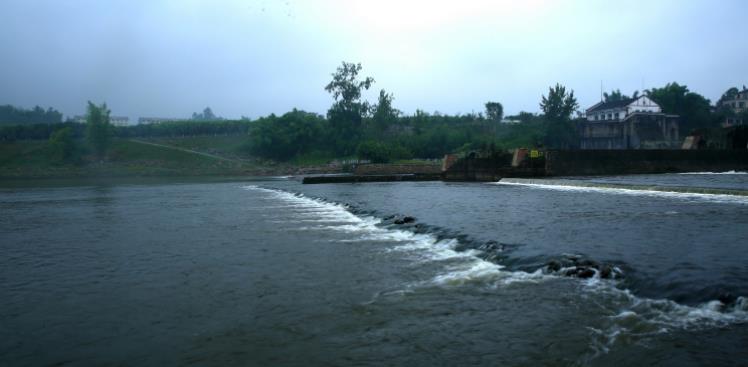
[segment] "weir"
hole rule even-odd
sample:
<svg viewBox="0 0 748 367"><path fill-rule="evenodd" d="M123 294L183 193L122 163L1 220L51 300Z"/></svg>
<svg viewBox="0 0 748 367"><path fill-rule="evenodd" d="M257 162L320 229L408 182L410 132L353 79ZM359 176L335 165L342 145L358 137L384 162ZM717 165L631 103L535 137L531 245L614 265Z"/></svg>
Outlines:
<svg viewBox="0 0 748 367"><path fill-rule="evenodd" d="M586 188L601 188L631 190L644 191L672 192L681 193L700 194L748 196L748 190L715 188L693 187L674 186L652 185L623 184L615 183L599 183L565 179L533 179L511 178L502 178L499 182L503 184L530 185L553 186L560 186Z"/></svg>
<svg viewBox="0 0 748 367"><path fill-rule="evenodd" d="M406 181L435 181L492 182L507 178L525 178L643 174L677 173L682 172L748 170L748 150L538 150L518 149L513 152L494 152L483 156L477 153L472 153L459 159L453 155L446 155L440 174L432 166L425 170L421 167L409 173L406 165L381 165L361 167L356 168L355 172L364 174L333 176L308 176L303 179L304 184Z"/></svg>

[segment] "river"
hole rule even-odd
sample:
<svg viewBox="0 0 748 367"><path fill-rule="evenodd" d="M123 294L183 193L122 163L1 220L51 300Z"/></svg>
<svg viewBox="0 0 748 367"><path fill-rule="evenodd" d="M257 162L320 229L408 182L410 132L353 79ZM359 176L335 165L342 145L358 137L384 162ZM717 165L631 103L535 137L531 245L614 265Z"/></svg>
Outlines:
<svg viewBox="0 0 748 367"><path fill-rule="evenodd" d="M259 179L223 182L165 182L47 187L4 187L0 193L0 366L80 366L103 365L141 366L394 365L424 366L445 365L623 365L745 365L748 351L748 197L546 185L422 182L304 185L293 179ZM586 182L748 190L748 175L707 173L696 175L648 175L581 179ZM570 259L584 259L613 268L612 277L570 278L546 265Z"/></svg>

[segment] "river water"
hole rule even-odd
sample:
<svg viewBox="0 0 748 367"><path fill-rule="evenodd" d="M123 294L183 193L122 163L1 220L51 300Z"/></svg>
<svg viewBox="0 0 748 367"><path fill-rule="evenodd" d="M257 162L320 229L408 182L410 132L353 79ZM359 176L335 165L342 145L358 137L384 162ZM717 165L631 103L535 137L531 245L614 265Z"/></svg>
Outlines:
<svg viewBox="0 0 748 367"><path fill-rule="evenodd" d="M748 360L748 205L748 197L596 188L490 183L403 182L397 183L302 185L293 179L217 182L155 183L0 189L0 366L128 366L407 365L412 366L467 365L673 365L745 365ZM748 174L704 174L590 178L585 181L748 190ZM571 258L584 259L612 267L614 277L571 278L545 265ZM415 221L396 224L407 215Z"/></svg>

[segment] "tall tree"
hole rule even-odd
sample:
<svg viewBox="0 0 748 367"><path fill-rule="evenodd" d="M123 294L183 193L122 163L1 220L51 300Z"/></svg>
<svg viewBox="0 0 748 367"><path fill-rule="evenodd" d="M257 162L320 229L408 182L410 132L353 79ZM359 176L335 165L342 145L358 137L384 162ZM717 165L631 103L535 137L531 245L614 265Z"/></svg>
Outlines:
<svg viewBox="0 0 748 367"><path fill-rule="evenodd" d="M497 122L501 121L503 117L503 107L501 103L497 102L485 102L486 118L488 119Z"/></svg>
<svg viewBox="0 0 748 367"><path fill-rule="evenodd" d="M712 120L710 102L708 99L699 94L689 91L687 85L680 85L676 82L672 82L661 88L654 88L645 91L646 95L658 104L664 113L680 115L681 121L681 131L688 134L691 130L711 126Z"/></svg>
<svg viewBox="0 0 748 367"><path fill-rule="evenodd" d="M547 120L554 122L566 121L570 119L572 114L579 106L572 90L567 93L565 87L557 83L555 87L550 87L549 90L548 96L542 96L540 106Z"/></svg>
<svg viewBox="0 0 748 367"><path fill-rule="evenodd" d="M372 119L376 127L380 133L385 131L388 126L396 120L400 113L400 111L392 107L392 102L394 98L392 94L388 94L384 89L380 90L377 104L374 106L373 111Z"/></svg>
<svg viewBox="0 0 748 367"><path fill-rule="evenodd" d="M369 76L360 81L359 74L362 69L361 64L343 62L332 75L333 79L324 89L333 96L334 102L327 114L328 119L334 130L336 147L341 154L352 154L357 146L356 141L361 132L360 128L363 117L368 114L370 107L368 102L361 100L362 92L369 89L375 81Z"/></svg>
<svg viewBox="0 0 748 367"><path fill-rule="evenodd" d="M86 121L87 119L87 124L86 137L89 143L100 158L104 156L110 147L111 143L112 127L110 123L110 112L105 103L99 106L96 105L89 101L88 103Z"/></svg>

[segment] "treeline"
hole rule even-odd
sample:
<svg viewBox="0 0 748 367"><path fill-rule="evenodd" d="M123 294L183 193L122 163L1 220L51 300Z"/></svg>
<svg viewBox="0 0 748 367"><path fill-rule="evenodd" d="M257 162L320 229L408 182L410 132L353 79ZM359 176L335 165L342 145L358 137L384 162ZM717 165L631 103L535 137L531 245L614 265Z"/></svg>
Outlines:
<svg viewBox="0 0 748 367"><path fill-rule="evenodd" d="M226 135L247 134L251 124L251 120L221 120L209 121L199 120L197 121L172 121L153 124L143 124L128 126L117 126L114 130L114 135L118 137L128 138L133 137L174 137L204 135Z"/></svg>
<svg viewBox="0 0 748 367"><path fill-rule="evenodd" d="M487 120L476 115L466 115L452 116L419 112L412 116L397 117L383 121L377 121L372 117L366 117L361 120L359 131L347 133L334 125L329 119L317 114L295 109L281 116L271 115L252 122L246 147L249 152L258 156L283 161L302 156L323 157L332 157L357 156L377 162L384 162L396 159L425 158L441 158L447 152L462 150L489 148L491 144L498 149L497 142L493 137L497 130L513 129L513 126L498 126L497 122Z"/></svg>
<svg viewBox="0 0 748 367"><path fill-rule="evenodd" d="M36 106L32 109L26 109L17 107L10 105L0 105L0 124L4 125L13 124L37 124L42 123L46 124L61 123L63 117L62 113L51 108L51 107L46 110L39 106Z"/></svg>
<svg viewBox="0 0 748 367"><path fill-rule="evenodd" d="M739 114L723 102L733 99L740 91L735 87L728 88L714 104L707 98L700 94L692 91L685 85L681 85L675 81L660 88L653 88L645 90L643 94L650 98L659 105L664 113L678 115L680 120L680 127L682 132L689 133L699 130L706 130L718 128L729 118L737 118L748 122L748 109ZM604 101L614 101L638 97L640 92L636 91L630 97L619 90L614 90L609 94L604 92Z"/></svg>
<svg viewBox="0 0 748 367"><path fill-rule="evenodd" d="M130 138L138 137L142 138L153 137L175 137L205 135L235 135L248 133L251 121L247 120L194 121L186 120L184 121L173 121L154 124L143 124L128 126L112 126L112 133L115 137ZM33 140L45 140L50 138L55 131L64 128L70 128L74 138L82 137L85 129L85 124L69 121L63 123L16 125L0 127L0 141Z"/></svg>
<svg viewBox="0 0 748 367"><path fill-rule="evenodd" d="M549 93L541 101L542 116L526 113L521 114L522 124L502 124L503 106L497 102L487 102L485 113L458 115L431 114L421 111L409 116L404 115L393 106L394 97L384 90L380 91L377 103L371 104L361 98L363 91L368 89L375 83L372 77L360 77L361 65L344 62L332 76L332 81L324 88L333 96L333 103L326 116L295 110L280 116L273 115L252 122L246 147L254 155L279 160L287 160L300 157L347 157L354 156L375 162L388 162L394 160L416 158L441 158L446 153L476 150L492 151L523 146L548 146L562 148L574 148L578 141L572 115L578 106L574 93L559 85L549 89Z"/></svg>
<svg viewBox="0 0 748 367"><path fill-rule="evenodd" d="M394 96L382 89L375 104L362 99L362 93L376 83L372 77L361 77L361 64L343 63L332 75L332 79L325 89L332 96L333 102L325 116L295 109L279 116L273 114L259 119L225 120L215 116L210 108L194 114L191 120L112 127L107 131L110 136L126 138L173 137L205 135L248 135L243 149L255 156L281 161L307 157L330 159L355 156L377 162L416 158L440 158L447 153L477 150L492 151L522 147L543 147L561 149L577 148L579 143L578 124L585 119L573 91L558 84L548 89L539 102L540 113L521 112L505 119L514 123L501 123L505 120L501 102L486 101L484 112L459 115L449 115L419 111L411 115L405 115L393 106ZM739 91L732 87L713 105L708 99L673 81L662 88L653 88L642 92L660 105L664 113L680 115L682 136L697 130L718 130L726 118L739 117L748 122L748 111L739 116L721 102L732 99ZM86 133L84 125L70 122L61 123L61 114L52 123L19 125L0 127L0 140L49 139L60 129L69 129L64 135L56 138L78 139ZM604 94L605 102L639 97L638 90L629 97L616 90ZM57 111L34 108L34 115L57 116Z"/></svg>

